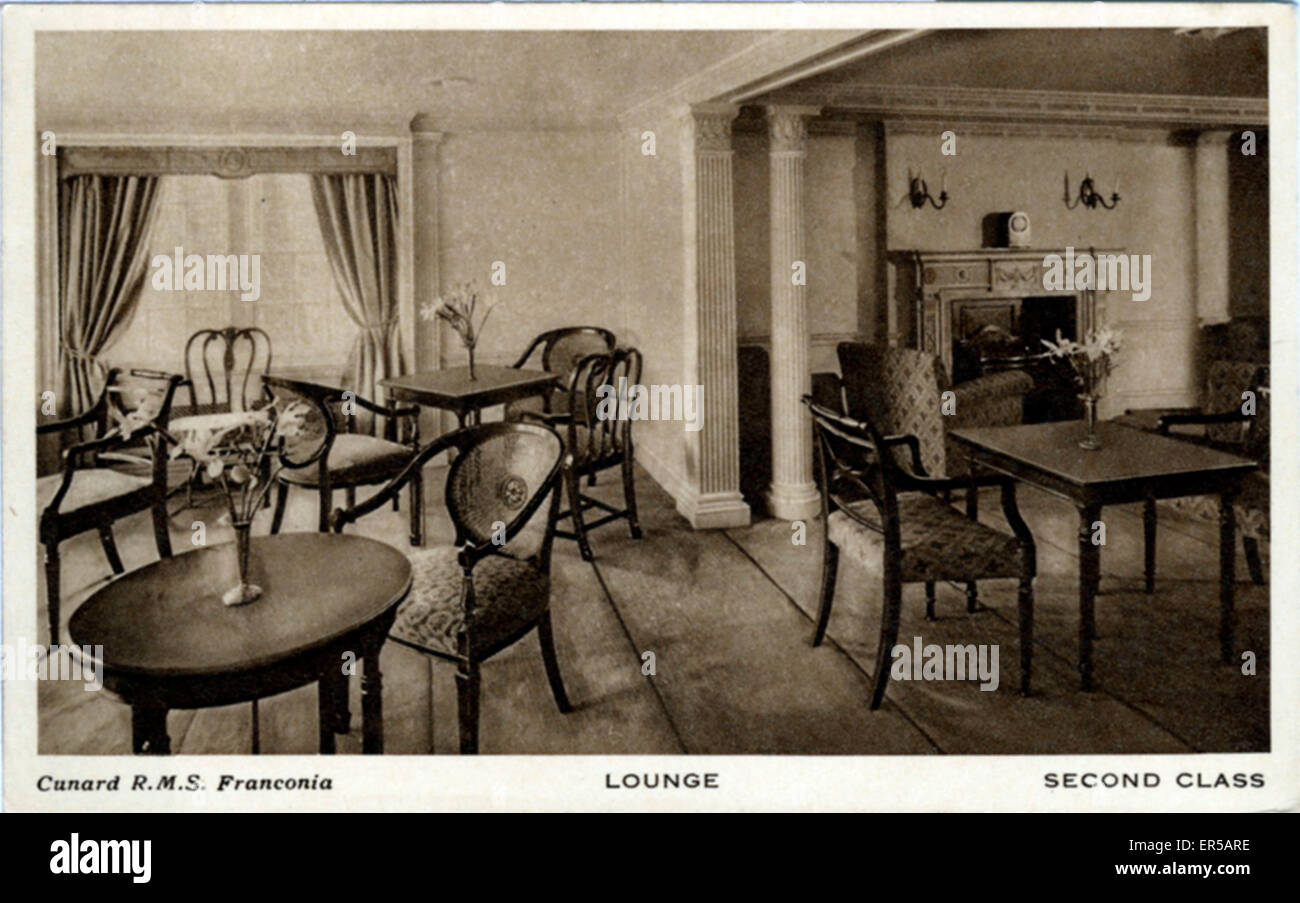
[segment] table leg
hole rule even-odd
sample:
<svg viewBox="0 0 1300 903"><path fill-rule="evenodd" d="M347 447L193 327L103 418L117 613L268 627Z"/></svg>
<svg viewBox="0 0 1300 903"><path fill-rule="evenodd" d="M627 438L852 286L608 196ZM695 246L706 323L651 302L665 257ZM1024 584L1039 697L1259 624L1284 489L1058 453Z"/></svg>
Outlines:
<svg viewBox="0 0 1300 903"><path fill-rule="evenodd" d="M382 754L383 748L382 675L379 663L380 650L376 649L365 657L362 682L363 740L363 754Z"/></svg>
<svg viewBox="0 0 1300 903"><path fill-rule="evenodd" d="M170 755L170 743L166 727L167 707L155 704L144 703L132 705L132 738L133 752L138 755Z"/></svg>
<svg viewBox="0 0 1300 903"><path fill-rule="evenodd" d="M1095 635L1095 597L1099 583L1100 567L1100 546L1093 543L1093 526L1100 514L1100 506L1094 503L1087 503L1079 506L1078 548L1079 562L1079 600L1080 612L1079 635L1079 669L1081 677L1081 689L1089 692L1092 688L1092 648Z"/></svg>
<svg viewBox="0 0 1300 903"><path fill-rule="evenodd" d="M1235 619L1234 604L1235 574L1235 490L1221 494L1220 503L1220 625L1219 635L1222 661L1226 664L1233 664Z"/></svg>
<svg viewBox="0 0 1300 903"><path fill-rule="evenodd" d="M1144 565L1145 593L1152 594L1154 590L1156 563L1157 512L1155 499L1149 497L1144 500L1143 520L1144 536Z"/></svg>
<svg viewBox="0 0 1300 903"><path fill-rule="evenodd" d="M337 685L333 678L332 671L328 671L320 676L318 683L318 716L319 748L320 754L334 754L336 750L335 745L335 731L336 705L335 692Z"/></svg>

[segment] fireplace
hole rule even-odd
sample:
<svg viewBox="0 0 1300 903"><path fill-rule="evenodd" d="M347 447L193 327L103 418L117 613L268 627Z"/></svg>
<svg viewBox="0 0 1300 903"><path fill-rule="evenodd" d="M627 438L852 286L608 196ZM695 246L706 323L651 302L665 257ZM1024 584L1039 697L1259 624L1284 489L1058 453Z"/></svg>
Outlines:
<svg viewBox="0 0 1300 903"><path fill-rule="evenodd" d="M1058 329L1063 337L1077 339L1093 327L1096 314L1096 298L1093 290L1054 291L1043 286L1043 259L1050 254L1065 254L1061 249L983 249L965 252L910 251L891 254L896 280L894 297L908 302L914 334L905 336L891 328L894 338L940 355L955 384L987 373L1022 368L1035 379L1035 389L1025 398L1025 422L1080 418L1081 412L1067 363L1048 360L1041 339L1054 339Z"/></svg>

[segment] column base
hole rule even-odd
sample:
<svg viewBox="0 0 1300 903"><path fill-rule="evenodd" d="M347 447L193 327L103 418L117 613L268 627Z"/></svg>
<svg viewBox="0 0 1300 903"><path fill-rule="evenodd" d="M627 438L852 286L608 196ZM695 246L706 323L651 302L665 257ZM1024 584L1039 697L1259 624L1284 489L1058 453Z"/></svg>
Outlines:
<svg viewBox="0 0 1300 903"><path fill-rule="evenodd" d="M691 524L694 529L711 529L748 526L751 521L751 513L749 507L739 492L694 495L689 492L677 501L676 508Z"/></svg>
<svg viewBox="0 0 1300 903"><path fill-rule="evenodd" d="M786 485L773 483L765 495L768 511L775 518L788 521L813 519L820 513L820 493L816 485L812 482L805 484Z"/></svg>

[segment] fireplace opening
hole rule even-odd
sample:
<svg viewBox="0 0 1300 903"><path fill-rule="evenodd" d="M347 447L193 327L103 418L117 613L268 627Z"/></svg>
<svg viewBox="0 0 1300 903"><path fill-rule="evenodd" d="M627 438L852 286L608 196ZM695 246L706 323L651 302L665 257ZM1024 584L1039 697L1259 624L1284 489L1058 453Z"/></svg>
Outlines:
<svg viewBox="0 0 1300 903"><path fill-rule="evenodd" d="M1049 360L1043 339L1055 341L1058 332L1063 338L1077 339L1077 298L1068 294L1007 299L970 299L954 301L952 307L952 355L954 384L986 374L1021 369L1034 378L1035 387L1024 400L1024 422L1029 423L1080 418L1082 414L1070 367L1066 362Z"/></svg>

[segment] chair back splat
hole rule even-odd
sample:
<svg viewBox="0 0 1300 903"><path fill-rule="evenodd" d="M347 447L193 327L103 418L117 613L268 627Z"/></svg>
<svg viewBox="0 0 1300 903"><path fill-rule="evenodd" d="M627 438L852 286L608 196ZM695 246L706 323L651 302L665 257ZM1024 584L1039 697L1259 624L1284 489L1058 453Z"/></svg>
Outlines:
<svg viewBox="0 0 1300 903"><path fill-rule="evenodd" d="M237 328L232 326L219 329L206 329L195 332L186 343L184 359L186 383L189 389L191 407L195 413L248 410L256 406L261 396L260 377L269 372L272 359L271 343L268 334L257 327Z"/></svg>

